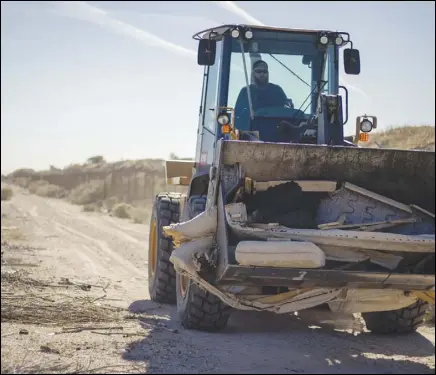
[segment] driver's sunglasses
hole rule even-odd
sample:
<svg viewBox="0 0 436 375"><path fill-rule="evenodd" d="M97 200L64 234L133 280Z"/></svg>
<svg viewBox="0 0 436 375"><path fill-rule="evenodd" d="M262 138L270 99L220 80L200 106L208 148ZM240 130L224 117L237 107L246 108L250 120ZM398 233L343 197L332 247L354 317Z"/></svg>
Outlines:
<svg viewBox="0 0 436 375"><path fill-rule="evenodd" d="M261 73L265 74L268 74L268 70L260 69L256 69L253 71L257 74L263 74Z"/></svg>

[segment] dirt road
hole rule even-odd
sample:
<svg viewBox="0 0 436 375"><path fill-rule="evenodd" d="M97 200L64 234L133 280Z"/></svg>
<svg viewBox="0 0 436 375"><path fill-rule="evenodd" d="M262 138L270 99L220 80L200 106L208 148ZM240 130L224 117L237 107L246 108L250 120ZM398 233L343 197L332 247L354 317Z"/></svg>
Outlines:
<svg viewBox="0 0 436 375"><path fill-rule="evenodd" d="M147 277L147 257L148 227L98 213L83 212L81 208L59 200L37 197L14 187L14 195L11 201L2 201L2 232L11 234L2 238L2 253L6 266L2 265L2 269L26 269L34 279L63 279L93 285L90 292L79 290L83 294L94 292L96 296L104 294L103 303L126 308L126 314L136 313L135 319L127 319L117 324L124 334L115 334L116 328L106 334L87 331L58 334L61 327L48 327L2 321L2 368L26 370L38 364L57 364L57 371L62 371L62 365L91 369L96 372L199 373L336 373L434 373L435 353L434 328L422 327L418 333L404 337L381 337L366 333L355 336L328 326L318 327L306 318L301 319L295 316L271 316L255 313L234 313L225 332L211 334L185 330L180 327L173 307L158 305L148 300ZM41 353L41 347L49 347L57 349ZM19 329L26 329L28 334L18 334ZM137 336L126 337L129 332Z"/></svg>

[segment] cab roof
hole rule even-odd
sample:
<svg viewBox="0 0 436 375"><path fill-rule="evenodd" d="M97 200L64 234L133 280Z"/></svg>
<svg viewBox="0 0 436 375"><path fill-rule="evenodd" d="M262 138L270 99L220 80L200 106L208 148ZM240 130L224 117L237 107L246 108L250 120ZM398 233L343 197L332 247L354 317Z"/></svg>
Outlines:
<svg viewBox="0 0 436 375"><path fill-rule="evenodd" d="M327 30L307 29L286 28L267 26L254 25L240 24L224 24L226 25L221 25L201 31L193 35L193 39L199 40L200 39L210 39L211 32L216 33L217 37L221 36L229 30L240 27L249 29L253 30L268 31L272 31L292 33L318 34L322 32L330 33L334 31Z"/></svg>

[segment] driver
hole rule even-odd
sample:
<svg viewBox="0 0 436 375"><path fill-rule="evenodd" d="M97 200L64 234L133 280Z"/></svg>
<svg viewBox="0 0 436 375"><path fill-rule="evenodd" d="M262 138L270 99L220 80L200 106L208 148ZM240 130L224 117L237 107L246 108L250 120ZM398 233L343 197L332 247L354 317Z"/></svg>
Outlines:
<svg viewBox="0 0 436 375"><path fill-rule="evenodd" d="M252 99L253 112L260 108L271 107L282 107L289 106L293 107L292 102L287 97L282 88L278 85L269 82L269 77L268 66L266 62L262 60L258 60L253 65L252 75L254 84L249 85ZM235 117L239 117L244 110L249 110L249 105L247 91L247 87L243 87L238 96L235 106Z"/></svg>

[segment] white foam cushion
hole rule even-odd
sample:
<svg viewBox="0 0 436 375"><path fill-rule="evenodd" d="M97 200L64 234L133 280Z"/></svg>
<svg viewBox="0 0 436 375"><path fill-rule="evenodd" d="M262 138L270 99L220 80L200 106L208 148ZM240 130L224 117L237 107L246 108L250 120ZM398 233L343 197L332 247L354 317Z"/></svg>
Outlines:
<svg viewBox="0 0 436 375"><path fill-rule="evenodd" d="M288 241L241 241L237 246L235 252L236 261L241 265L248 266L278 267L289 268L320 268L325 266L325 253L317 246L310 242Z"/></svg>

